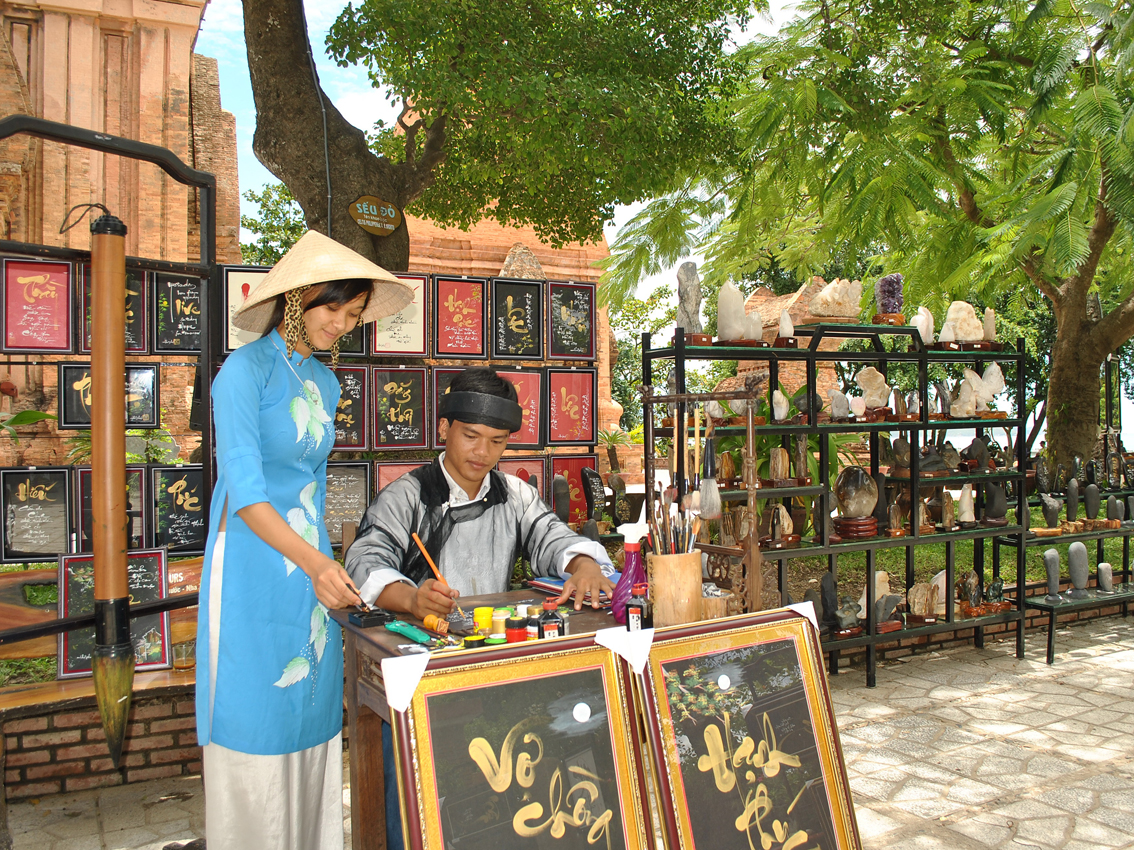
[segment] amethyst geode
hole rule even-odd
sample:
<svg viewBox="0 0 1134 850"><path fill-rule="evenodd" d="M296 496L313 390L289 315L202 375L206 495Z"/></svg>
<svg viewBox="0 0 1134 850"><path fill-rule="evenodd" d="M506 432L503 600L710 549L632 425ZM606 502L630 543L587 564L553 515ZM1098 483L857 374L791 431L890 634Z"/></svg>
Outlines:
<svg viewBox="0 0 1134 850"><path fill-rule="evenodd" d="M875 285L875 296L880 312L886 314L900 314L903 306L903 292L902 288L903 276L899 273L893 273L880 278Z"/></svg>

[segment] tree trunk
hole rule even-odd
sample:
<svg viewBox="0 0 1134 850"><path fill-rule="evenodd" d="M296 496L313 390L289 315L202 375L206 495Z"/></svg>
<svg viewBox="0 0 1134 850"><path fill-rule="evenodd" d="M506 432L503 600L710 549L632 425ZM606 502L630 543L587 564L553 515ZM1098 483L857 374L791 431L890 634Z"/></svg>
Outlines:
<svg viewBox="0 0 1134 850"><path fill-rule="evenodd" d="M1071 469L1076 454L1085 462L1093 456L1098 441L1101 386L1100 371L1107 353L1099 343L1090 323L1083 321L1061 323L1051 355L1051 370L1047 400L1047 442L1055 463L1061 463L1067 469Z"/></svg>
<svg viewBox="0 0 1134 850"><path fill-rule="evenodd" d="M317 84L313 73L302 0L244 0L244 18L249 67L257 114L253 148L259 160L288 187L304 211L308 227L328 235L392 271L405 271L409 262L409 234L404 220L390 236L375 236L363 230L349 215L348 207L362 195L371 195L402 209L422 193L432 180L432 167L443 159L444 121L438 118L427 132L427 149L434 149L418 163L396 164L369 151L364 133L346 121ZM331 197L328 221L328 175ZM324 108L327 133L324 137Z"/></svg>

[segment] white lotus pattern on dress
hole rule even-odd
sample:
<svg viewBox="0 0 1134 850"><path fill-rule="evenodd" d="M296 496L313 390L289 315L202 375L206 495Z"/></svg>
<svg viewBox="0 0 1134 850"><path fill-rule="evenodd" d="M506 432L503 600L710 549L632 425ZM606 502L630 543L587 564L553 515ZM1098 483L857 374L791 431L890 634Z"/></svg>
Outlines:
<svg viewBox="0 0 1134 850"><path fill-rule="evenodd" d="M290 527L309 544L318 549L319 545L318 523L320 519L315 507L314 498L317 485L313 480L303 488L299 496L301 506L288 511L287 520ZM320 662L323 658L328 638L328 625L327 608L317 601L311 613L309 639L302 652L313 653L315 662ZM302 654L295 657L286 665L280 678L273 684L277 687L286 688L308 677L311 670L311 661L306 655ZM288 577L298 566L285 556L284 561Z"/></svg>
<svg viewBox="0 0 1134 850"><path fill-rule="evenodd" d="M320 391L316 383L310 379L303 382L302 394L294 398L290 405L290 413L297 428L297 442L301 441L305 433L310 435L314 441L315 447L319 446L323 440L327 425L331 422L331 417L324 409Z"/></svg>

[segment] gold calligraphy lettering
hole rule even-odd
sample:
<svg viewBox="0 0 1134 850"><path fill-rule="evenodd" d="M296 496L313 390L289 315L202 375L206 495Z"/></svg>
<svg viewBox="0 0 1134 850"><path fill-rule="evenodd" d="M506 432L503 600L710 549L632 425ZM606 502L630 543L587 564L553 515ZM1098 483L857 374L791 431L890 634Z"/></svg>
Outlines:
<svg viewBox="0 0 1134 850"><path fill-rule="evenodd" d="M199 498L195 495L197 488L189 490L187 482L187 476L184 477L167 488L166 492L175 496L175 505L182 508L186 511L194 512L202 509L200 503Z"/></svg>
<svg viewBox="0 0 1134 850"><path fill-rule="evenodd" d="M91 379L90 374L86 374L83 378L72 383L72 389L79 393L80 399L85 409L89 409L92 402Z"/></svg>
<svg viewBox="0 0 1134 850"><path fill-rule="evenodd" d="M405 404L410 402L412 398L413 381L407 381L400 384L395 381L391 381L383 386L383 391L392 396L395 401L400 404Z"/></svg>
<svg viewBox="0 0 1134 850"><path fill-rule="evenodd" d="M27 303L33 303L41 299L58 299L58 289L64 284L52 280L49 272L37 275L21 276L16 277L17 283L24 284L23 297Z"/></svg>
<svg viewBox="0 0 1134 850"><path fill-rule="evenodd" d="M54 488L55 484L46 485L40 484L34 486L29 479L18 484L17 493L19 501L35 500L49 502L53 502L56 500L48 496L49 491Z"/></svg>
<svg viewBox="0 0 1134 850"><path fill-rule="evenodd" d="M475 738L469 743L468 751L470 756L480 769L494 791L502 792L510 786L512 778L512 754L518 740L523 735L523 744L531 743L532 739L539 740L536 736L524 733L526 729L536 724L539 718L529 717L514 726L505 738L498 761L495 753L486 739L482 737ZM532 780L530 772L526 770L527 766L536 764L542 757L542 742L536 744L539 751L534 762L527 753L522 754L521 758L527 757L528 761L524 763L524 776L526 783L521 782L521 787L530 787Z"/></svg>
<svg viewBox="0 0 1134 850"><path fill-rule="evenodd" d="M524 308L515 306L513 296L509 295L506 299L506 321L510 330L517 333L523 333L526 329L526 323L525 319L526 315Z"/></svg>
<svg viewBox="0 0 1134 850"><path fill-rule="evenodd" d="M572 419L578 421L581 419L581 413L579 405L579 395L569 394L566 387L561 387L561 406L563 411Z"/></svg>
<svg viewBox="0 0 1134 850"><path fill-rule="evenodd" d="M476 320L470 314L476 313L476 308L470 305L469 301L457 299L453 293L450 293L444 305L449 314L449 319L452 324L459 326L470 326L474 324Z"/></svg>
<svg viewBox="0 0 1134 850"><path fill-rule="evenodd" d="M179 298L174 300L174 312L175 316L186 315L184 316L196 315L200 315L200 310L199 303L192 301L186 301Z"/></svg>

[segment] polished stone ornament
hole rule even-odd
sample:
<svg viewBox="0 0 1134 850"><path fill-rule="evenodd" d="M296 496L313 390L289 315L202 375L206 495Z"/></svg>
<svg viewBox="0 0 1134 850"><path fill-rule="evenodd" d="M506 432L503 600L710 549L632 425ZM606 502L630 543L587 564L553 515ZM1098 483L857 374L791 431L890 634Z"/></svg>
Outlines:
<svg viewBox="0 0 1134 850"><path fill-rule="evenodd" d="M774 421L779 422L785 421L788 417L789 407L789 402L787 398L779 389L773 391L772 402Z"/></svg>
<svg viewBox="0 0 1134 850"><path fill-rule="evenodd" d="M744 306L744 296L732 282L727 282L721 287L718 298L718 340L730 341L743 339L746 328L746 316Z"/></svg>
<svg viewBox="0 0 1134 850"><path fill-rule="evenodd" d="M831 417L833 421L844 421L850 418L850 404L846 395L838 390L831 390L829 395L831 408Z"/></svg>
<svg viewBox="0 0 1134 850"><path fill-rule="evenodd" d="M867 470L859 466L847 466L842 469L836 479L835 486L835 495L840 514L846 517L871 517L878 500L877 486Z"/></svg>
<svg viewBox="0 0 1134 850"><path fill-rule="evenodd" d="M970 524L976 522L975 508L975 502L972 484L965 484L962 488L958 505L958 521L963 524Z"/></svg>
<svg viewBox="0 0 1134 850"><path fill-rule="evenodd" d="M1045 493L1041 493L1039 497L1041 504L1041 509L1044 519L1046 528L1058 528L1061 522L1060 515L1064 504L1063 501Z"/></svg>
<svg viewBox="0 0 1134 850"><path fill-rule="evenodd" d="M977 318L976 312L972 305L963 301L953 301L948 308L945 321L952 324L956 340L964 342L969 341L981 341L984 337L984 324L982 320Z"/></svg>
<svg viewBox="0 0 1134 850"><path fill-rule="evenodd" d="M926 307L919 307L917 315L913 318L912 323L917 329L922 341L925 345L931 345L934 341L934 319L931 312Z"/></svg>
<svg viewBox="0 0 1134 850"><path fill-rule="evenodd" d="M1114 593L1113 568L1111 564L1107 562L1103 562L1098 565L1097 572L1097 594L1109 594Z"/></svg>
<svg viewBox="0 0 1134 850"><path fill-rule="evenodd" d="M903 290L903 276L899 273L893 273L880 278L875 285L875 300L881 314L900 314L902 310L904 301Z"/></svg>
<svg viewBox="0 0 1134 850"><path fill-rule="evenodd" d="M1082 542L1076 541L1069 548L1069 572L1072 584L1072 589L1069 594L1071 599L1081 599L1088 598L1087 586L1089 578L1088 554L1085 546Z"/></svg>
<svg viewBox="0 0 1134 850"><path fill-rule="evenodd" d="M862 392L866 408L876 408L886 406L891 392L891 386L887 384L883 374L872 366L868 366L858 372L855 378L856 383Z"/></svg>
<svg viewBox="0 0 1134 850"><path fill-rule="evenodd" d="M1049 603L1057 603L1063 600L1059 593L1061 571L1060 556L1057 549L1049 549L1044 552L1043 557L1047 580L1047 594L1044 600Z"/></svg>
<svg viewBox="0 0 1134 850"><path fill-rule="evenodd" d="M815 316L854 317L859 316L862 293L862 285L860 280L851 281L844 279L836 279L828 284L814 296L809 306L810 313Z"/></svg>

